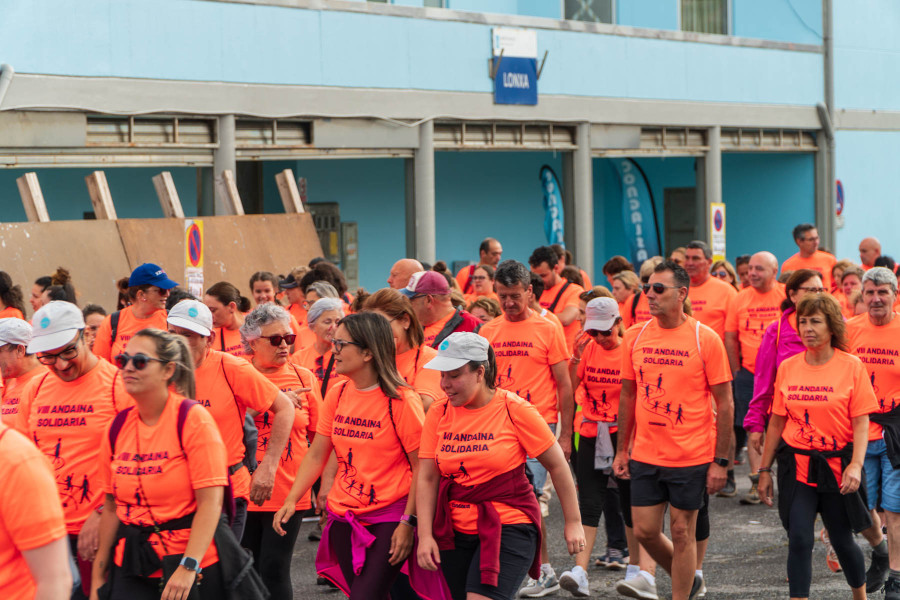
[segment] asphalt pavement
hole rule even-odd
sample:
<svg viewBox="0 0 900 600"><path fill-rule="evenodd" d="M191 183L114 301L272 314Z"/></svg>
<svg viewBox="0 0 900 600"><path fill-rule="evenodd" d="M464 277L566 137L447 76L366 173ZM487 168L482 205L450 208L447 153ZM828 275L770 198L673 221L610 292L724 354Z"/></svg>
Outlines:
<svg viewBox="0 0 900 600"><path fill-rule="evenodd" d="M774 507L741 505L738 500L749 488L746 465L736 466L738 496L730 499L715 497L711 499L711 537L703 570L710 600L722 599L737 600L788 598L788 586L786 578L787 539ZM317 543L308 541L307 536L314 524L304 523L293 554L292 573L295 600L338 600L344 597L342 593L317 586L314 565ZM813 573L810 597L817 599L848 599L850 592L842 573L832 573L826 566L824 545L817 540L813 557ZM561 535L563 522L558 500L552 500L549 524L552 563L558 576L574 564L565 551ZM593 598L621 598L615 591L615 583L624 576L624 571L610 571L604 568L590 567L589 576ZM671 597L670 580L660 568L657 574L657 586L660 599ZM601 527L594 549L594 555L605 553L605 537L601 519ZM867 567L869 563L869 547L860 535L856 540L863 546ZM561 590L547 598L561 598L572 597L567 592ZM873 599L883 597L882 592L868 596ZM817 532L822 526L818 520Z"/></svg>

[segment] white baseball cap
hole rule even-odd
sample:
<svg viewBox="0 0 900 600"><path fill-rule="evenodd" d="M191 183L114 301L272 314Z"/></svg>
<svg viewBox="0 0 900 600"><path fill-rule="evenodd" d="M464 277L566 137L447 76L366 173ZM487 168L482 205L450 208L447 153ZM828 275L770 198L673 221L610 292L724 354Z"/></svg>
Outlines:
<svg viewBox="0 0 900 600"><path fill-rule="evenodd" d="M587 304L585 310L585 321L583 331L593 330L608 331L612 329L616 321L620 316L618 308L618 304L613 298L605 297L591 299Z"/></svg>
<svg viewBox="0 0 900 600"><path fill-rule="evenodd" d="M0 344L8 344L28 346L32 339L33 335L32 327L28 322L18 318L4 318L0 320Z"/></svg>
<svg viewBox="0 0 900 600"><path fill-rule="evenodd" d="M206 337L210 336L213 326L213 321L211 312L207 306L200 301L187 299L178 303L169 311L166 323L192 331Z"/></svg>
<svg viewBox="0 0 900 600"><path fill-rule="evenodd" d="M73 341L77 332L85 328L85 323L81 310L74 304L64 301L51 301L38 310L33 316L32 323L33 336L27 347L27 353L45 352L59 348Z"/></svg>
<svg viewBox="0 0 900 600"><path fill-rule="evenodd" d="M437 356L423 366L426 368L441 371L450 371L458 369L472 361L484 362L488 359L489 343L487 339L475 333L467 332L457 332L451 334L439 344Z"/></svg>

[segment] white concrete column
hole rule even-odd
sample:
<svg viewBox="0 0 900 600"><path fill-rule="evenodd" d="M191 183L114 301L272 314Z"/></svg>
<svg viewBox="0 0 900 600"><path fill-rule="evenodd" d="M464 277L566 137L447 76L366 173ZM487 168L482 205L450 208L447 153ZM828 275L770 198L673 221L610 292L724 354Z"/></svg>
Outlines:
<svg viewBox="0 0 900 600"><path fill-rule="evenodd" d="M230 170L235 177L237 177L236 162L235 115L222 115L218 117L217 135L218 147L214 154L214 179L216 183L215 188L215 215L228 215L232 214L227 198L223 194L224 186L219 184L225 170Z"/></svg>
<svg viewBox="0 0 900 600"><path fill-rule="evenodd" d="M434 123L429 120L419 125L419 148L415 151L414 180L415 245L416 259L433 264L436 260L436 226L435 193L434 150Z"/></svg>
<svg viewBox="0 0 900 600"><path fill-rule="evenodd" d="M566 216L566 220L573 219L575 242L574 254L576 262L580 268L584 270L593 281L594 277L594 219L593 186L591 143L591 123L586 122L578 124L576 134L576 148L573 154L573 163L574 213Z"/></svg>

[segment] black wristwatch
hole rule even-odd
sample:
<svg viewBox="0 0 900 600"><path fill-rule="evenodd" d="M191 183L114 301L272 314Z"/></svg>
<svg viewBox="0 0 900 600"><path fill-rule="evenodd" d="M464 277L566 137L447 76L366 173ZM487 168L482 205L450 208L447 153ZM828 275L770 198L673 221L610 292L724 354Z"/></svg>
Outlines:
<svg viewBox="0 0 900 600"><path fill-rule="evenodd" d="M721 467L726 468L729 466L729 460L726 458L719 458L717 457L713 459L713 463Z"/></svg>
<svg viewBox="0 0 900 600"><path fill-rule="evenodd" d="M199 563L196 559L185 556L181 559L179 564L187 570L199 573L201 570L199 566Z"/></svg>

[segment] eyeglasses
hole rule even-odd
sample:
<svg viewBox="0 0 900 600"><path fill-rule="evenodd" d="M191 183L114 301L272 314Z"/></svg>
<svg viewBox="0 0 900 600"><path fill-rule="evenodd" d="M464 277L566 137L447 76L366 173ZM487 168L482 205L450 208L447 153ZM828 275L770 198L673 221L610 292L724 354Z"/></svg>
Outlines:
<svg viewBox="0 0 900 600"><path fill-rule="evenodd" d="M286 334L288 335L283 335L261 336L261 339L267 339L273 347L279 347L283 341L289 346L293 344L297 336L294 334Z"/></svg>
<svg viewBox="0 0 900 600"><path fill-rule="evenodd" d="M715 271L710 274L714 276L723 279L729 277L729 273L724 270L720 270L722 271Z"/></svg>
<svg viewBox="0 0 900 600"><path fill-rule="evenodd" d="M46 353L38 354L37 359L41 364L48 365L54 365L60 358L66 361L69 361L75 358L78 354L78 342L83 338L83 331L81 331L78 338L70 346L55 354Z"/></svg>
<svg viewBox="0 0 900 600"><path fill-rule="evenodd" d="M116 365L120 370L126 368L129 362L132 362L135 369L139 371L144 369L152 361L162 363L164 364L168 362L164 360L147 356L146 354L140 353L132 355L126 353L122 353L115 356L114 359Z"/></svg>
<svg viewBox="0 0 900 600"><path fill-rule="evenodd" d="M344 348L348 345L353 345L363 349L363 345L355 341L345 340L334 338L332 341L335 354L340 354Z"/></svg>
<svg viewBox="0 0 900 600"><path fill-rule="evenodd" d="M807 293L823 293L826 291L824 287L798 287L797 289L803 291Z"/></svg>
<svg viewBox="0 0 900 600"><path fill-rule="evenodd" d="M613 329L607 330L600 330L590 329L592 330L587 330L587 334L592 337L596 337L600 336L607 337L611 336L613 333Z"/></svg>
<svg viewBox="0 0 900 600"><path fill-rule="evenodd" d="M471 280L472 279L474 281L481 281L486 280L489 278L486 276L472 276Z"/></svg>
<svg viewBox="0 0 900 600"><path fill-rule="evenodd" d="M668 286L661 283L656 283L652 284L646 283L642 287L644 293L648 294L651 288L655 294L660 294L664 293L665 289L677 289L681 286Z"/></svg>

